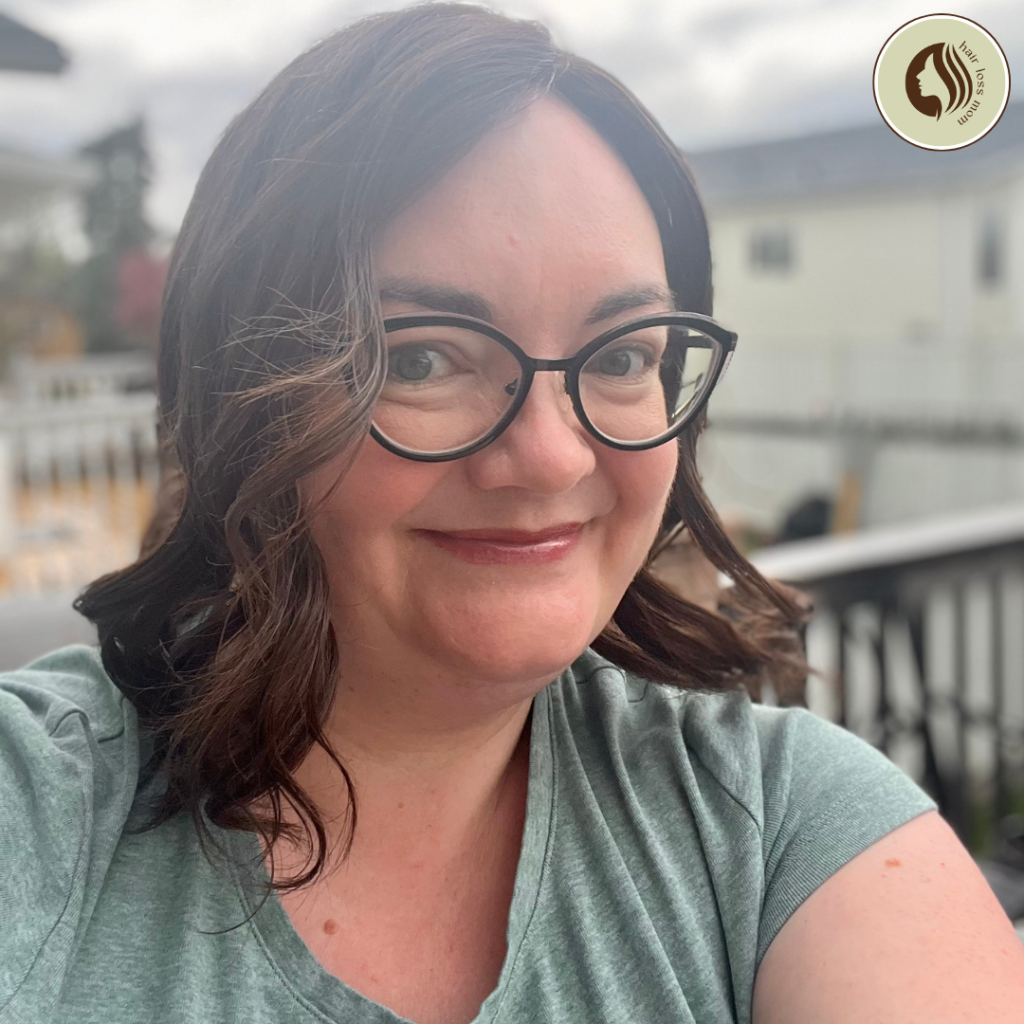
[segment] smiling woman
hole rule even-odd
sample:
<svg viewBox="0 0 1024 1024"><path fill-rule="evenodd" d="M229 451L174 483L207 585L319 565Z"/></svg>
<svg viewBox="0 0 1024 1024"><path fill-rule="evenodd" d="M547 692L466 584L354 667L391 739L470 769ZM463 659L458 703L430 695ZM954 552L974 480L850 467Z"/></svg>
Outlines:
<svg viewBox="0 0 1024 1024"><path fill-rule="evenodd" d="M286 68L229 128L202 175L172 261L161 340L161 410L184 474L184 501L171 533L136 565L92 584L77 605L100 628L101 652L68 648L0 680L0 904L11 923L0 935L0 1020L118 1024L141 1021L433 1022L934 1020L969 1009L987 1022L1008 1021L1024 990L1024 953L967 855L922 792L869 746L801 709L768 709L753 702L767 679L789 704L800 698L799 602L759 576L728 541L700 488L695 449L707 401L737 341L711 318L710 251L701 207L680 155L632 95L598 68L554 48L543 28L465 5L431 4L367 19L329 38ZM732 585L712 612L660 586L646 566L682 525Z"/></svg>

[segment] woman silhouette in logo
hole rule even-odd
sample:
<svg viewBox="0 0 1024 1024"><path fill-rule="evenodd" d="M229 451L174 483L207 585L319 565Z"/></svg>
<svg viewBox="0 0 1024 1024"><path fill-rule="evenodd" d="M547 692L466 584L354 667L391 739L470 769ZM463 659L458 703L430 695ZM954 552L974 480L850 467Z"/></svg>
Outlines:
<svg viewBox="0 0 1024 1024"><path fill-rule="evenodd" d="M937 120L945 113L960 109L970 103L974 90L970 72L951 44L939 42L926 47L916 54L908 66L906 77L906 91L911 104L921 113Z"/></svg>

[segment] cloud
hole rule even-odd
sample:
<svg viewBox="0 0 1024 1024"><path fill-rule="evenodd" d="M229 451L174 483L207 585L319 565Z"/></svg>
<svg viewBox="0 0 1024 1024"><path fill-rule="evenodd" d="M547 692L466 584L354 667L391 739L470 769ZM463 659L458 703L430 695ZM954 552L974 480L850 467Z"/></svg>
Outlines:
<svg viewBox="0 0 1024 1024"><path fill-rule="evenodd" d="M9 14L52 36L70 52L73 64L64 75L51 79L0 72L0 142L60 155L141 113L146 116L156 165L151 214L169 232L178 225L202 165L226 124L278 70L315 41L364 13L398 6L386 0L216 0L6 0ZM499 0L493 5L512 14L544 20L559 42L606 67L633 89L684 148L690 149L861 123L876 117L869 84L874 58L890 32L921 12L916 0L688 0ZM1019 17L1019 0L980 0L957 8L995 33L1013 62L1024 57L1024 19Z"/></svg>

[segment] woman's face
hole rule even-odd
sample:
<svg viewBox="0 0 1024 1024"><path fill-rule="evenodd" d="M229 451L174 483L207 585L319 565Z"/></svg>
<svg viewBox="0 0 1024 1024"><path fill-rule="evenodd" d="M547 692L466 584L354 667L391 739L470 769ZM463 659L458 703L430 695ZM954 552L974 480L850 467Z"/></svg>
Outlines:
<svg viewBox="0 0 1024 1024"><path fill-rule="evenodd" d="M919 87L922 97L934 96L940 99L944 109L949 99L949 91L935 69L933 57L930 53L922 70L917 77Z"/></svg>
<svg viewBox="0 0 1024 1024"><path fill-rule="evenodd" d="M392 672L415 669L479 681L547 681L575 659L606 625L655 537L677 466L674 442L646 452L620 452L599 444L577 423L559 373L539 373L517 418L497 440L473 456L437 464L409 461L368 439L340 486L329 495L313 523L314 538L326 562L343 661ZM374 251L383 315L428 311L476 311L539 359L568 357L602 331L638 315L672 308L657 225L643 194L619 159L585 122L556 100L538 100L517 121L490 134L440 182L393 222ZM313 499L327 493L339 470L330 465L304 481L305 491Z"/></svg>

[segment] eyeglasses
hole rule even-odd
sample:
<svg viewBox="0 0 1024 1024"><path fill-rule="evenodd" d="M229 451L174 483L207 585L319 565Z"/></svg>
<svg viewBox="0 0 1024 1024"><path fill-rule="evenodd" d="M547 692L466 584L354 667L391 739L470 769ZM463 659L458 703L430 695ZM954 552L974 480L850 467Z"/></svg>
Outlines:
<svg viewBox="0 0 1024 1024"><path fill-rule="evenodd" d="M374 411L370 434L389 451L412 460L428 462L446 461L468 456L490 444L509 426L526 400L536 372L563 372L564 389L582 426L601 443L620 450L647 450L672 440L697 417L726 368L738 336L701 314L674 312L642 316L607 330L567 359L536 359L529 356L512 340L488 323L468 316L441 314L402 315L384 319L388 353L387 376Z"/></svg>

